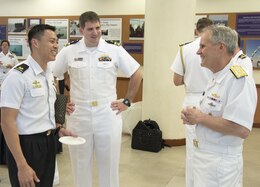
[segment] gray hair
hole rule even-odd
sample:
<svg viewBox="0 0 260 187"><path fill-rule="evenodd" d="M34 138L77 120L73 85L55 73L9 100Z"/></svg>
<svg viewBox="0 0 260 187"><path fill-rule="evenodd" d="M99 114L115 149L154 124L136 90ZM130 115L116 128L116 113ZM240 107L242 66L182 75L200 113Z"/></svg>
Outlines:
<svg viewBox="0 0 260 187"><path fill-rule="evenodd" d="M229 54L233 54L238 45L238 35L236 31L228 27L221 25L213 25L206 28L206 31L209 31L211 34L210 40L213 44L222 43L227 47L227 53Z"/></svg>

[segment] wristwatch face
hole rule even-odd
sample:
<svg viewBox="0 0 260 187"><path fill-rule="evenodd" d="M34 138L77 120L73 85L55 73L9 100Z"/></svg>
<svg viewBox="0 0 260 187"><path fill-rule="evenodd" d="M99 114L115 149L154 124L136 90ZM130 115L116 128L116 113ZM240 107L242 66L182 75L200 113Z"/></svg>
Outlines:
<svg viewBox="0 0 260 187"><path fill-rule="evenodd" d="M131 105L130 101L128 100L130 99L124 99L123 102L126 106L130 107Z"/></svg>

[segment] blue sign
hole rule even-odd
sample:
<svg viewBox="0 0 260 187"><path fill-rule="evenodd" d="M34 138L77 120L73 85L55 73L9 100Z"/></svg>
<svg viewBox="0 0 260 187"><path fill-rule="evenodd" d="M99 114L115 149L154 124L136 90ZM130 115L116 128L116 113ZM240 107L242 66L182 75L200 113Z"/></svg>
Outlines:
<svg viewBox="0 0 260 187"><path fill-rule="evenodd" d="M260 36L260 14L237 14L236 29L240 36Z"/></svg>
<svg viewBox="0 0 260 187"><path fill-rule="evenodd" d="M141 43L124 43L123 46L125 50L129 53L143 53L143 44Z"/></svg>

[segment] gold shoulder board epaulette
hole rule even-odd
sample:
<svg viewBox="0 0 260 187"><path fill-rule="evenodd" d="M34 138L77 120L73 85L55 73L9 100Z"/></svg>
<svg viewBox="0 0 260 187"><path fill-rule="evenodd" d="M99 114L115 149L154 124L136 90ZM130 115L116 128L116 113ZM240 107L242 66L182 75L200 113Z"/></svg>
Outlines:
<svg viewBox="0 0 260 187"><path fill-rule="evenodd" d="M73 44L77 43L79 40L74 40L64 45L66 47Z"/></svg>
<svg viewBox="0 0 260 187"><path fill-rule="evenodd" d="M247 57L245 54L241 54L241 56L240 54L238 58L243 59Z"/></svg>
<svg viewBox="0 0 260 187"><path fill-rule="evenodd" d="M14 69L22 73L23 73L30 67L26 64L21 64L17 66L14 68Z"/></svg>
<svg viewBox="0 0 260 187"><path fill-rule="evenodd" d="M113 40L107 40L106 42L110 44L116 45L117 46L121 46L121 43Z"/></svg>
<svg viewBox="0 0 260 187"><path fill-rule="evenodd" d="M191 40L190 42L184 43L179 45L179 47L181 47L188 44L192 42Z"/></svg>
<svg viewBox="0 0 260 187"><path fill-rule="evenodd" d="M238 65L232 65L230 69L234 76L238 79L242 77L248 76L248 75L242 67Z"/></svg>

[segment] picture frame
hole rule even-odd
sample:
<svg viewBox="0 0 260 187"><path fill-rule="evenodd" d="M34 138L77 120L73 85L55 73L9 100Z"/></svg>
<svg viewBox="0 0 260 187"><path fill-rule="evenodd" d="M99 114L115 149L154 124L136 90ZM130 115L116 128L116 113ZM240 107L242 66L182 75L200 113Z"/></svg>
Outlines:
<svg viewBox="0 0 260 187"><path fill-rule="evenodd" d="M25 18L8 18L8 34L26 34L26 25L27 19Z"/></svg>
<svg viewBox="0 0 260 187"><path fill-rule="evenodd" d="M41 24L41 18L28 18L28 27L27 28L29 29L33 26L39 24Z"/></svg>

